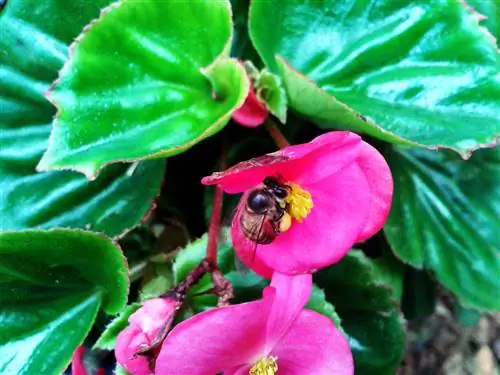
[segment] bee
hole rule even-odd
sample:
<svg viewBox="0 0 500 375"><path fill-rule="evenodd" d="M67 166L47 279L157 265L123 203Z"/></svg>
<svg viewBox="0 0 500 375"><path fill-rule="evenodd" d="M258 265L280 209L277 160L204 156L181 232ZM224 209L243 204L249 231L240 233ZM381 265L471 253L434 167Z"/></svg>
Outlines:
<svg viewBox="0 0 500 375"><path fill-rule="evenodd" d="M240 214L240 226L245 237L255 244L270 244L281 232L280 227L281 221L285 215L286 204L285 200L290 192L290 187L284 184L276 177L266 177L261 185L248 193Z"/></svg>

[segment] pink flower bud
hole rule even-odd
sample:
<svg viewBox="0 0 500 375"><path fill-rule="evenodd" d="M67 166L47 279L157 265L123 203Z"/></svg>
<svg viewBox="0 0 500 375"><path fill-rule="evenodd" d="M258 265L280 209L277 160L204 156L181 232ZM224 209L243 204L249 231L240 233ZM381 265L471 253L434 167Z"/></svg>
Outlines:
<svg viewBox="0 0 500 375"><path fill-rule="evenodd" d="M233 120L239 124L246 127L256 127L264 123L268 116L268 111L265 105L261 102L259 100L255 94L252 86L249 89L248 95L243 105L234 112L232 116Z"/></svg>
<svg viewBox="0 0 500 375"><path fill-rule="evenodd" d="M129 326L121 332L118 336L115 348L115 355L118 363L133 375L148 375L154 373L149 356L139 355L136 353L145 346L151 345L154 341L162 332L166 326L171 325L177 311L181 305L181 301L173 298L156 298L148 300L133 314L128 318Z"/></svg>

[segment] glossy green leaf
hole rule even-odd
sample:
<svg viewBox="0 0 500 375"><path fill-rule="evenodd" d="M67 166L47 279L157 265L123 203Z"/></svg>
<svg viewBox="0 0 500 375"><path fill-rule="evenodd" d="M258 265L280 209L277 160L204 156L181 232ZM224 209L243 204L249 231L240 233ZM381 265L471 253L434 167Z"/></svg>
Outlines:
<svg viewBox="0 0 500 375"><path fill-rule="evenodd" d="M61 75L49 97L59 109L53 128L48 149L37 167L41 170L56 169L72 169L82 172L92 179L104 165L115 162L172 156L184 151L196 143L222 129L235 109L242 105L248 92L248 80L242 66L236 60L227 58L230 46L232 26L229 2L204 0L191 2L145 0L140 2L125 0L103 11L100 19L84 32L73 45L70 59L61 71Z"/></svg>
<svg viewBox="0 0 500 375"><path fill-rule="evenodd" d="M128 290L127 268L120 249L104 237L91 232L65 229L46 231L36 230L0 233L0 374L57 374L62 372L68 364L76 347L81 344L92 326L100 305L109 314L117 313L125 306Z"/></svg>
<svg viewBox="0 0 500 375"><path fill-rule="evenodd" d="M120 332L128 326L128 318L142 305L139 303L134 303L129 305L115 318L108 324L103 332L99 338L96 342L93 347L94 349L113 350L115 346L117 337Z"/></svg>
<svg viewBox="0 0 500 375"><path fill-rule="evenodd" d="M477 26L477 22L459 1L451 0L370 0L340 1L328 0L304 2L299 0L252 1L250 9L250 35L259 54L271 70L282 75L291 107L326 128L342 128L366 133L392 143L410 143L433 147L451 148L466 156L474 149L494 143L500 132L498 117L500 109L500 66L498 53L490 38Z"/></svg>
<svg viewBox="0 0 500 375"><path fill-rule="evenodd" d="M164 166L163 161L152 161L139 164L134 172L125 165L107 168L100 179L90 183L77 172L36 173L35 168L47 145L52 119L56 111L43 96L66 59L68 45L84 25L99 14L100 7L104 6L110 1L74 2L22 0L9 0L0 15L0 58L0 192L0 230L15 230L33 228L47 228L59 226L91 229L104 232L111 236L119 235L138 224L152 207L152 201L158 192L162 181Z"/></svg>
<svg viewBox="0 0 500 375"><path fill-rule="evenodd" d="M483 309L500 310L500 255L498 231L500 227L500 154L498 149L477 151L470 160L464 161L447 153L440 153L424 150L411 150L397 149L387 155L395 180L395 188L392 208L385 229L385 233L394 252L402 260L416 267L428 269L435 273L437 280L459 297L464 305Z"/></svg>
<svg viewBox="0 0 500 375"><path fill-rule="evenodd" d="M404 353L404 326L403 319L390 288L381 280L371 260L358 250L351 250L340 262L317 273L314 278L315 283L324 290L328 302L334 305L336 311L340 317L343 330L346 332L354 357L356 375L383 375L394 374L399 365Z"/></svg>
<svg viewBox="0 0 500 375"><path fill-rule="evenodd" d="M500 2L497 0L467 0L466 4L474 8L481 16L479 17L483 19L479 24L486 27L489 31L496 39L497 46L500 42Z"/></svg>

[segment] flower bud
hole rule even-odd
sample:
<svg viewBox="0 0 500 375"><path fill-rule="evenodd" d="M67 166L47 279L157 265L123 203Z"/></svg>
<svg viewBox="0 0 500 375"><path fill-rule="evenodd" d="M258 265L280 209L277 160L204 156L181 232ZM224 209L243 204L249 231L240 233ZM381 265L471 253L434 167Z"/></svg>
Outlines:
<svg viewBox="0 0 500 375"><path fill-rule="evenodd" d="M129 326L122 331L118 336L115 348L115 355L118 363L133 375L148 375L154 373L153 363L150 356L142 354L137 354L150 346L153 354L155 347L159 344L158 340L169 330L178 309L180 308L182 301L173 297L166 298L156 298L145 301L143 305L133 314L128 318Z"/></svg>
<svg viewBox="0 0 500 375"><path fill-rule="evenodd" d="M257 97L252 86L249 89L248 95L243 105L234 112L232 116L232 119L239 124L246 127L256 127L264 123L268 116L268 111L266 107Z"/></svg>

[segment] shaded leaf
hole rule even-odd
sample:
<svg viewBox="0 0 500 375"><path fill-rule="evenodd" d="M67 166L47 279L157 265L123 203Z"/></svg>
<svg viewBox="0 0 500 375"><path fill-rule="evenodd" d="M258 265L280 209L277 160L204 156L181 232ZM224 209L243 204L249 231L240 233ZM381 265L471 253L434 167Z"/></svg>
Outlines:
<svg viewBox="0 0 500 375"><path fill-rule="evenodd" d="M428 269L435 273L437 280L459 297L464 305L481 309L496 310L500 308L500 254L498 239L498 230L500 223L500 154L498 149L477 151L470 160L464 161L447 153L440 153L424 150L411 150L397 149L386 155L395 178L394 198L391 211L384 230L393 251L399 258L415 267Z"/></svg>
<svg viewBox="0 0 500 375"><path fill-rule="evenodd" d="M371 260L358 250L351 250L340 262L315 274L314 280L317 285L324 290L327 301L333 305L341 320L342 327L348 336L348 340L354 355L356 375L368 374L372 375L377 374L385 375L395 373L404 354L404 327L403 318L395 301L391 289L381 280Z"/></svg>

